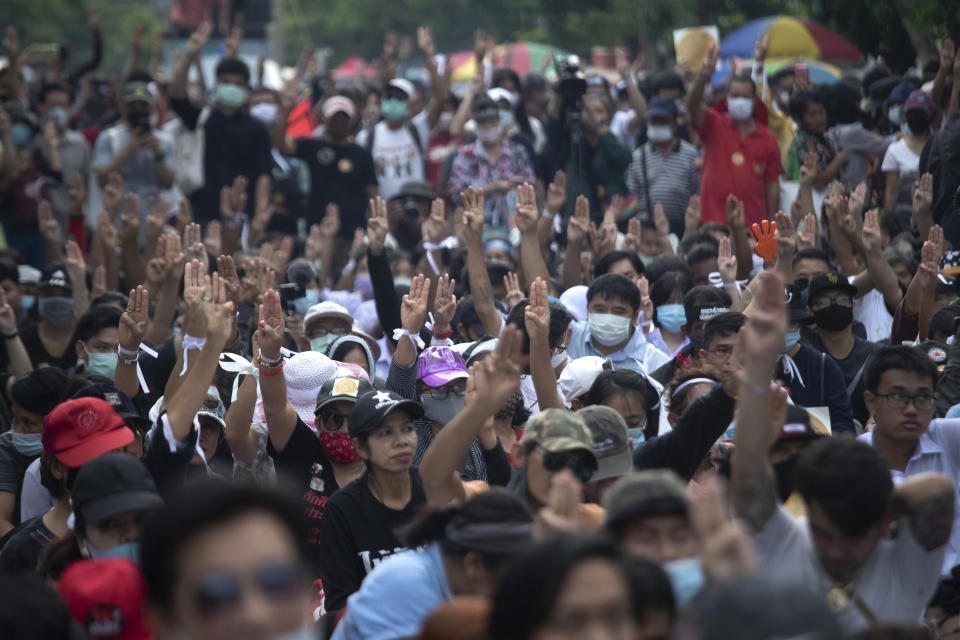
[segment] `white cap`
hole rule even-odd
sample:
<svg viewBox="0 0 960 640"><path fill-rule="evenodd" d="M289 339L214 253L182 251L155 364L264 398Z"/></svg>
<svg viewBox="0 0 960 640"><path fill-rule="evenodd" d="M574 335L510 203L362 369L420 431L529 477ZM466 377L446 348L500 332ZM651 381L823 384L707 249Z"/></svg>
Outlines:
<svg viewBox="0 0 960 640"><path fill-rule="evenodd" d="M567 289L560 295L559 300L577 321L583 321L587 320L587 295L588 287L584 285L577 285Z"/></svg>
<svg viewBox="0 0 960 640"><path fill-rule="evenodd" d="M511 106L515 106L516 100L516 96L504 88L500 87L495 87L488 90L487 95L489 98L495 102L502 100L509 102Z"/></svg>
<svg viewBox="0 0 960 640"><path fill-rule="evenodd" d="M38 283L42 273L41 271L30 265L22 264L18 266L18 275L20 284L34 284Z"/></svg>
<svg viewBox="0 0 960 640"><path fill-rule="evenodd" d="M326 317L332 317L340 319L346 322L349 328L353 326L353 318L345 307L332 301L324 301L310 307L307 312L304 318L304 330L308 327L313 320Z"/></svg>
<svg viewBox="0 0 960 640"><path fill-rule="evenodd" d="M334 377L339 367L337 363L321 353L309 351L296 354L284 363L283 371L286 382L288 398L301 420L310 426L315 428L315 411L317 396L323 384Z"/></svg>
<svg viewBox="0 0 960 640"><path fill-rule="evenodd" d="M416 87L411 81L401 78L395 78L388 83L388 86L396 88L406 93L409 98L412 98L416 92Z"/></svg>
<svg viewBox="0 0 960 640"><path fill-rule="evenodd" d="M587 393L601 372L607 369L612 369L612 364L608 359L595 356L586 356L568 361L558 379L558 387L568 408L574 398L578 398Z"/></svg>

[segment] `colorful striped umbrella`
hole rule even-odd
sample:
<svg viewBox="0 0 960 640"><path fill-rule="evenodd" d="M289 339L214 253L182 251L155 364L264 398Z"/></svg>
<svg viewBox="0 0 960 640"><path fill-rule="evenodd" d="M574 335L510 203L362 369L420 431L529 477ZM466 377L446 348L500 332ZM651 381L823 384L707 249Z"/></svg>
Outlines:
<svg viewBox="0 0 960 640"><path fill-rule="evenodd" d="M803 63L808 67L810 79L816 85L832 84L839 80L842 75L842 71L837 67L821 61L804 58L789 58L777 60L768 60L765 65L765 69L768 76L774 74L784 68L799 63Z"/></svg>
<svg viewBox="0 0 960 640"><path fill-rule="evenodd" d="M509 68L521 75L529 73L539 73L543 67L544 59L556 54L569 55L566 51L549 45L533 42L518 42L497 46L494 51L493 61L495 68ZM450 54L449 60L453 70L452 79L453 83L468 82L475 76L477 67L476 58L472 51L465 51ZM546 75L551 76L554 72L552 63L547 65Z"/></svg>
<svg viewBox="0 0 960 640"><path fill-rule="evenodd" d="M770 16L749 22L729 34L721 42L721 57L752 58L758 39L765 34L770 36L768 55L771 59L803 57L811 59L822 60L837 64L853 65L860 62L861 55L858 49L846 39L824 25L811 21L785 16Z"/></svg>

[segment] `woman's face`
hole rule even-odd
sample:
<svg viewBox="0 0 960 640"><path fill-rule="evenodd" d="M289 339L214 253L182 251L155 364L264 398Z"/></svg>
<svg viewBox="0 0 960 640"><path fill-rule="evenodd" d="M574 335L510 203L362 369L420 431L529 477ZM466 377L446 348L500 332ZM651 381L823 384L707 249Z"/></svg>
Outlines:
<svg viewBox="0 0 960 640"><path fill-rule="evenodd" d="M821 134L826 130L827 115L823 104L818 102L808 102L803 114L803 125L805 129L811 133L817 134Z"/></svg>
<svg viewBox="0 0 960 640"><path fill-rule="evenodd" d="M611 396L604 400L601 404L614 409L622 416L627 424L628 428L641 428L646 425L647 417L646 407L642 397L637 391L626 391Z"/></svg>
<svg viewBox="0 0 960 640"><path fill-rule="evenodd" d="M96 523L87 522L84 537L87 543L96 551L105 551L125 543L138 541L143 523L148 513L144 511L133 511L119 514Z"/></svg>
<svg viewBox="0 0 960 640"><path fill-rule="evenodd" d="M560 640L588 638L592 640L636 640L640 630L632 612L632 600L629 587L622 574L610 559L592 558L581 562L569 572L560 589L549 616L544 623L532 636L534 640Z"/></svg>
<svg viewBox="0 0 960 640"><path fill-rule="evenodd" d="M357 346L350 350L343 356L342 361L343 362L357 365L367 372L368 375L371 375L369 364L365 351L361 347Z"/></svg>
<svg viewBox="0 0 960 640"><path fill-rule="evenodd" d="M413 420L409 415L402 411L398 411L388 415L377 429L371 433L365 445L354 439L354 446L362 459L368 460L375 469L390 473L398 473L407 471L411 467L417 443L417 436Z"/></svg>
<svg viewBox="0 0 960 640"><path fill-rule="evenodd" d="M635 282L639 276L631 261L627 259L623 259L611 264L608 273L613 274L622 275L628 278L631 282Z"/></svg>

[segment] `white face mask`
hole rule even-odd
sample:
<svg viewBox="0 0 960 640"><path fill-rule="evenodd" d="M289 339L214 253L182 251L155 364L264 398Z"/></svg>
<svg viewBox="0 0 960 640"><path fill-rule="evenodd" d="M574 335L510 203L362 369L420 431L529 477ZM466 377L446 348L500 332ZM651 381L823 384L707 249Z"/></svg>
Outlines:
<svg viewBox="0 0 960 640"><path fill-rule="evenodd" d="M592 338L599 344L603 346L614 346L626 340L630 334L630 318L610 314L588 313L588 327Z"/></svg>
<svg viewBox="0 0 960 640"><path fill-rule="evenodd" d="M436 128L439 131L449 131L451 126L454 115L452 112L443 112L440 116L437 123Z"/></svg>
<svg viewBox="0 0 960 640"><path fill-rule="evenodd" d="M782 108L785 109L789 108L791 97L791 92L784 90L779 93L779 103Z"/></svg>
<svg viewBox="0 0 960 640"><path fill-rule="evenodd" d="M654 143L663 143L671 140L673 136L672 131L670 126L662 125L648 125L647 130L647 134L650 141Z"/></svg>
<svg viewBox="0 0 960 640"><path fill-rule="evenodd" d="M745 120L751 117L753 110L753 98L733 97L727 100L729 114L732 119L737 120Z"/></svg>
<svg viewBox="0 0 960 640"><path fill-rule="evenodd" d="M273 124L276 119L278 111L277 105L265 102L254 105L250 109L250 115L255 118L266 124Z"/></svg>
<svg viewBox="0 0 960 640"><path fill-rule="evenodd" d="M551 366L555 369L566 363L570 359L565 351L562 352L551 357Z"/></svg>

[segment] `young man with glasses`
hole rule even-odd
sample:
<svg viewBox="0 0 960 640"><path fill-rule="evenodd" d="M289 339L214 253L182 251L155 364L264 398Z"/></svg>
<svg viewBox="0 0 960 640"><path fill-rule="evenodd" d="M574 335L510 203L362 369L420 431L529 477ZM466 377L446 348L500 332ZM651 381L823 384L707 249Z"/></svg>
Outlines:
<svg viewBox="0 0 960 640"><path fill-rule="evenodd" d="M873 431L860 435L859 439L875 447L889 465L894 482L898 484L905 478L930 471L938 471L956 480L960 471L960 420L948 419L934 419L936 399L937 370L934 363L925 352L918 348L899 345L883 347L875 353L867 365L864 376L866 388L864 399L875 423ZM943 575L948 576L953 566L960 562L960 528L954 518L954 526L942 569Z"/></svg>

